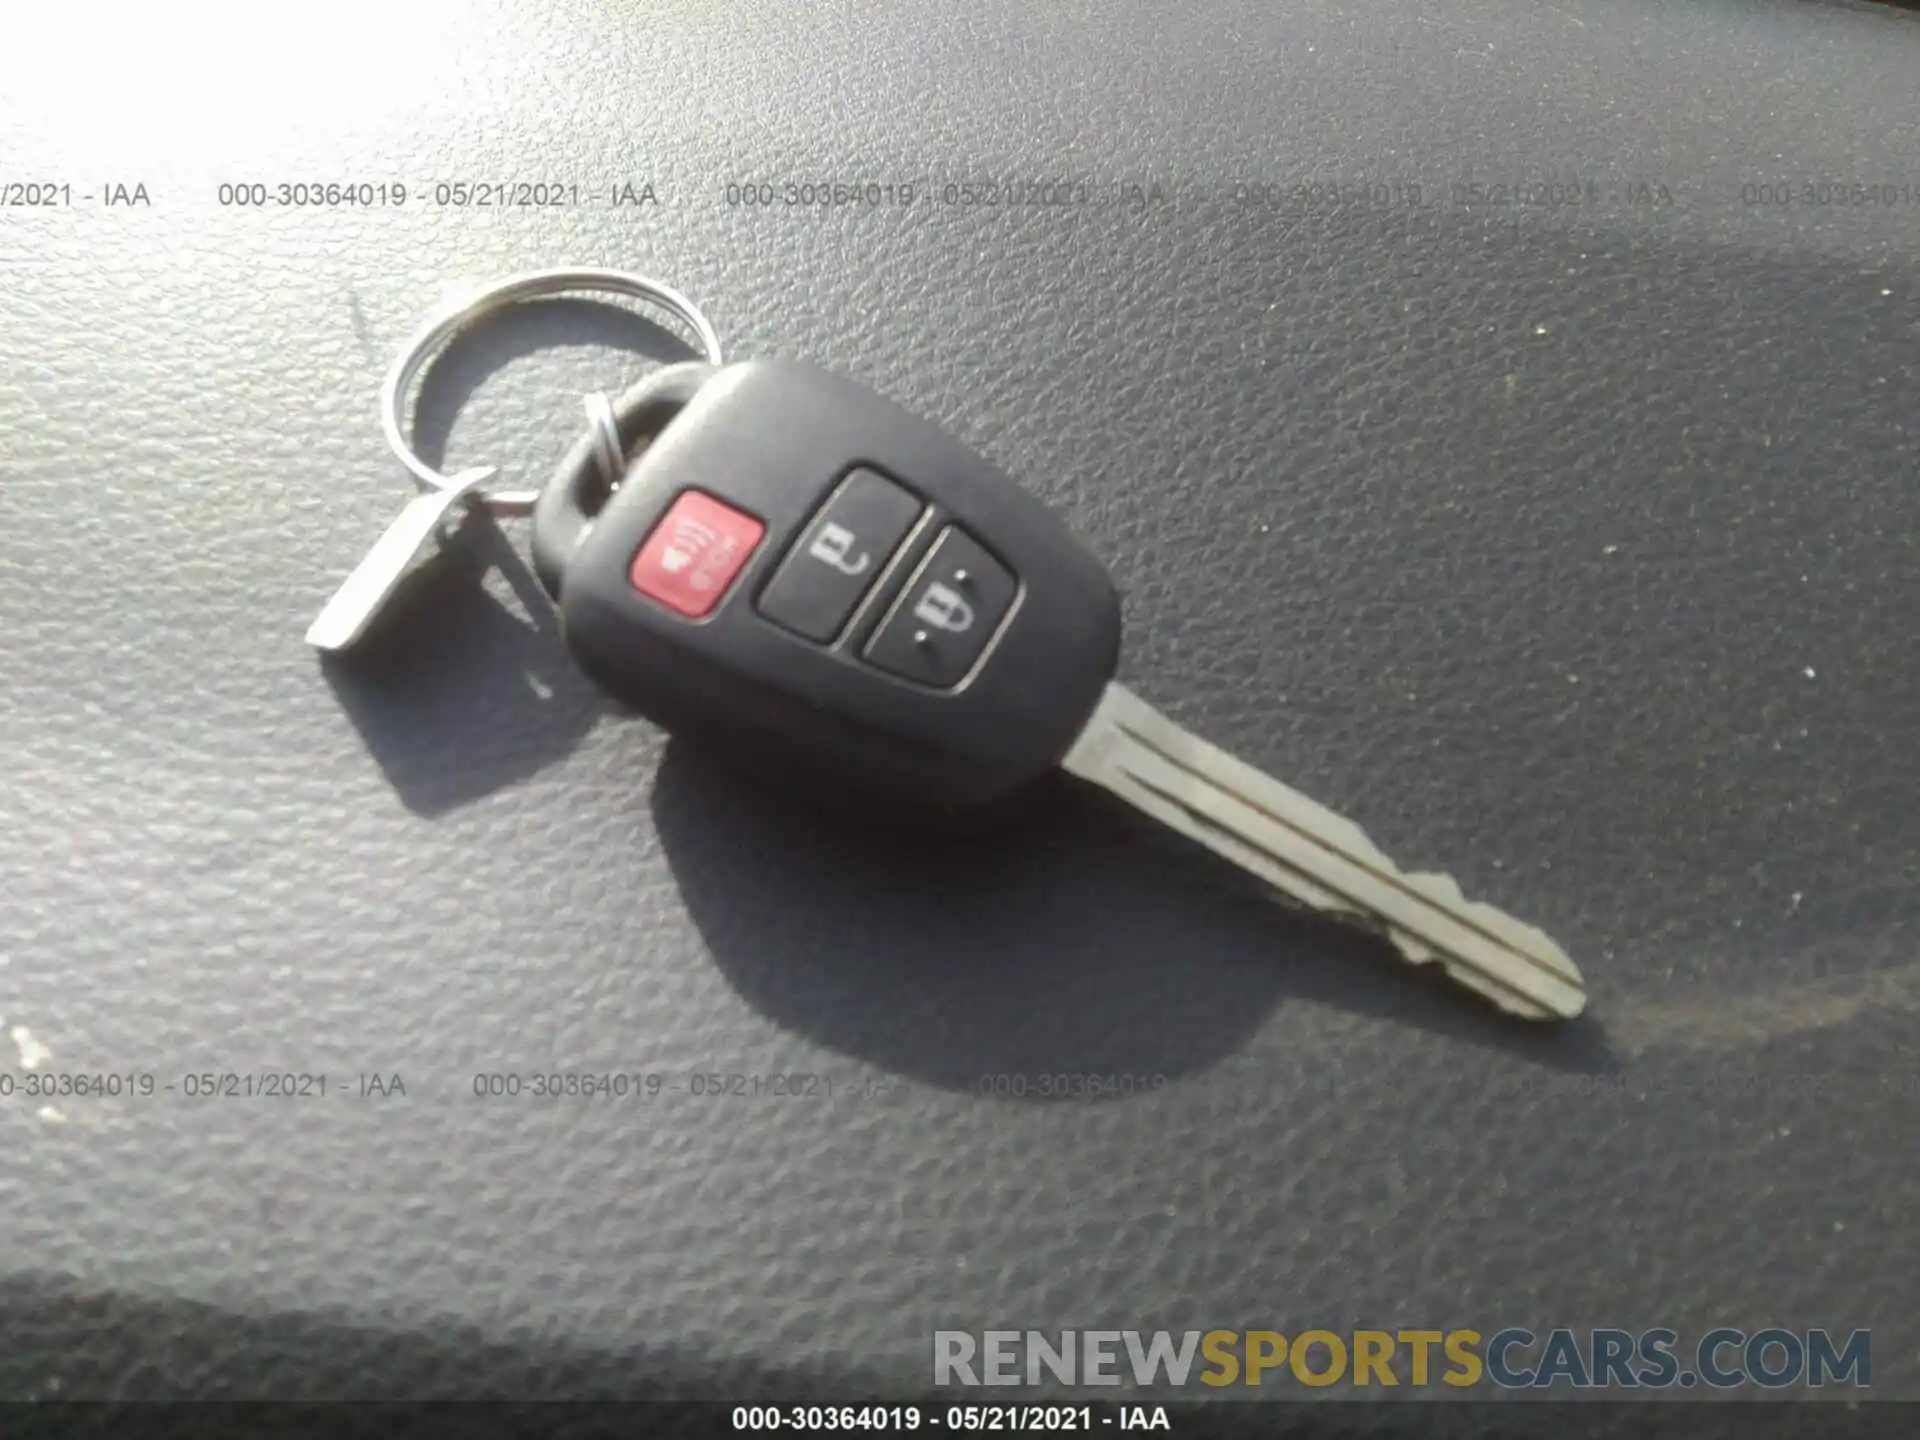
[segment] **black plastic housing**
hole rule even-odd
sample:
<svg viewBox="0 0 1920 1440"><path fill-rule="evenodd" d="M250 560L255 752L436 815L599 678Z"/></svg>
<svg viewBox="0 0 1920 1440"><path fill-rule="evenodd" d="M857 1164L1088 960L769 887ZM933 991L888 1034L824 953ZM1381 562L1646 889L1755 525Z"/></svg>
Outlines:
<svg viewBox="0 0 1920 1440"><path fill-rule="evenodd" d="M544 580L556 579L564 634L577 663L606 691L664 727L736 751L762 775L786 772L867 798L947 810L993 804L1057 767L1118 666L1119 599L1102 565L1049 509L943 430L847 378L796 361L755 360L696 377L683 408L663 425L597 517L575 513L593 457L585 442L574 449L536 514L535 551ZM878 470L920 497L929 507L834 642L820 646L757 615L754 600L814 511L856 465ZM1015 574L1018 589L1002 627L981 663L959 687L941 691L896 678L861 660L859 651L942 527L959 523ZM675 497L696 488L762 520L768 532L713 613L692 622L635 591L627 574L636 553ZM644 383L617 405L624 439L658 421L662 390Z"/></svg>

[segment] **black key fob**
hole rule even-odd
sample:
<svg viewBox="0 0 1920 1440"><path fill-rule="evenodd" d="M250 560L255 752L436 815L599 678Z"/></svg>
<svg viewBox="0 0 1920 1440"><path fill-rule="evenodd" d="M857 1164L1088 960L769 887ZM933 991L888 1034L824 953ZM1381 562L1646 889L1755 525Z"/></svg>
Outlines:
<svg viewBox="0 0 1920 1440"><path fill-rule="evenodd" d="M654 373L615 404L628 472L609 495L590 436L574 448L535 508L532 545L536 575L557 601L568 649L597 685L665 728L726 745L763 772L790 768L850 793L945 809L992 804L1055 768L1083 727L1118 665L1119 600L1102 565L1043 504L940 428L847 379L798 361L758 360L723 367L677 364Z"/></svg>

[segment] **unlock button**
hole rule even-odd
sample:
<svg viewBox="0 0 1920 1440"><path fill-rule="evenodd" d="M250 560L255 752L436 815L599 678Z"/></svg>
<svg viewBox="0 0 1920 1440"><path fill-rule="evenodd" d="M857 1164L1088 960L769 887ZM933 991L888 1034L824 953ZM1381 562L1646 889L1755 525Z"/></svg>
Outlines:
<svg viewBox="0 0 1920 1440"><path fill-rule="evenodd" d="M868 645L865 658L883 670L936 688L951 688L968 675L999 628L1018 587L1013 575L958 526L947 527Z"/></svg>
<svg viewBox="0 0 1920 1440"><path fill-rule="evenodd" d="M758 609L766 618L808 639L824 643L834 639L921 513L921 502L873 470L861 468L848 475L803 532L761 596Z"/></svg>

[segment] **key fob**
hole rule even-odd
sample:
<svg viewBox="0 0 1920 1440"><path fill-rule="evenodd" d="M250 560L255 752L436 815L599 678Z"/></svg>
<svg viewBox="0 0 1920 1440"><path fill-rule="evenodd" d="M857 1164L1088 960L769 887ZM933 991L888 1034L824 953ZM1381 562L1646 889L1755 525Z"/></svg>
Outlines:
<svg viewBox="0 0 1920 1440"><path fill-rule="evenodd" d="M557 602L567 646L583 670L606 692L669 730L723 745L763 773L790 770L849 794L948 810L993 804L1057 767L1118 668L1119 599L1103 566L1042 503L943 430L851 380L799 361L757 360L725 366L677 365L653 373L614 406L624 448L645 445L609 496L589 438L574 447L533 513L535 573Z"/></svg>

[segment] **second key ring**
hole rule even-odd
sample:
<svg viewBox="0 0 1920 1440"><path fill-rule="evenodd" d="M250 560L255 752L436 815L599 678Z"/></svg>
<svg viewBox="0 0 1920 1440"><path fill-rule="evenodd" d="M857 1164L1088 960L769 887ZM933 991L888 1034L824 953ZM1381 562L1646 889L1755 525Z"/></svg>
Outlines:
<svg viewBox="0 0 1920 1440"><path fill-rule="evenodd" d="M597 268L561 268L522 273L455 297L430 315L404 346L388 372L381 391L382 426L390 448L423 490L451 488L457 481L424 462L414 451L407 434L404 409L407 392L425 364L449 339L482 318L518 301L567 293L613 293L640 299L677 317L696 335L703 358L712 365L722 364L721 346L716 331L695 303L669 285L629 272ZM485 492L477 503L498 516L518 516L530 513L539 491Z"/></svg>

